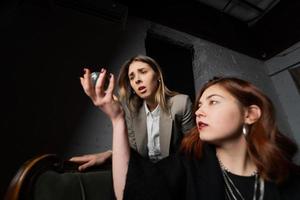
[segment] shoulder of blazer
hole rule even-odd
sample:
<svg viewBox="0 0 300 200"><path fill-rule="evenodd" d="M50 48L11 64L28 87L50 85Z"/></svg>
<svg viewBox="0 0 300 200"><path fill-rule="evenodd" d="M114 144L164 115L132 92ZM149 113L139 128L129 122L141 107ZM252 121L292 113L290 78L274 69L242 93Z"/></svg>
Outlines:
<svg viewBox="0 0 300 200"><path fill-rule="evenodd" d="M169 98L168 101L169 107L172 113L173 112L177 113L180 112L184 112L185 108L186 110L188 105L189 106L191 107L190 109L192 109L192 108L192 104L189 96L184 94L178 94L174 96Z"/></svg>
<svg viewBox="0 0 300 200"><path fill-rule="evenodd" d="M173 96L168 99L168 103L175 104L182 104L182 105L186 104L186 102L190 100L190 97L188 95L184 94L178 94L174 96Z"/></svg>
<svg viewBox="0 0 300 200"><path fill-rule="evenodd" d="M185 102L191 98L187 95L185 94L178 94L174 96L173 96L168 99L168 101L173 102Z"/></svg>

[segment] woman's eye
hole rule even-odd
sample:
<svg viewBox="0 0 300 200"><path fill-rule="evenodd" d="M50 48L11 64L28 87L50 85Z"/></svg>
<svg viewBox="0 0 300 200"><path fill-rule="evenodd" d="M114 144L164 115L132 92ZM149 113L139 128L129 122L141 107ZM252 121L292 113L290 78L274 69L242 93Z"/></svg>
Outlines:
<svg viewBox="0 0 300 200"><path fill-rule="evenodd" d="M144 70L140 72L142 73L143 74L144 74L148 71Z"/></svg>
<svg viewBox="0 0 300 200"><path fill-rule="evenodd" d="M212 105L214 105L218 103L217 101L213 100L211 100L210 103Z"/></svg>

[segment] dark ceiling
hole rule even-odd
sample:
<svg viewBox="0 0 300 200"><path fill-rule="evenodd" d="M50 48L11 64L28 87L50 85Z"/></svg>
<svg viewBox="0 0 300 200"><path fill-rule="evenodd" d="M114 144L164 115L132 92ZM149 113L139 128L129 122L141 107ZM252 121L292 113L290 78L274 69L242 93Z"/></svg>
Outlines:
<svg viewBox="0 0 300 200"><path fill-rule="evenodd" d="M127 6L129 15L141 17L158 23L207 40L258 59L265 60L270 58L286 49L300 40L300 0L285 0L280 1L267 13L254 24L249 27L248 23L237 18L229 15L222 11L194 0L149 0L136 2L131 0L117 0L117 2ZM235 2L240 2L243 0L235 0Z"/></svg>
<svg viewBox="0 0 300 200"><path fill-rule="evenodd" d="M6 0L1 3L0 8L7 4L30 2L36 4L42 4L43 6L56 5L69 7L101 17L107 17L119 23L126 21L126 16L137 16L178 30L212 42L236 51L261 60L266 60L283 51L300 40L300 0L203 0L145 0L141 1L131 0L48 0L44 1L34 0ZM227 12L229 5L244 5L249 4L247 8L260 12L262 2L266 2L274 6L267 6L269 11L261 16L257 22L250 24L248 20L241 20L245 15L248 10L244 8L239 10L235 16L231 15ZM208 4L220 4L221 1L225 5L221 10Z"/></svg>

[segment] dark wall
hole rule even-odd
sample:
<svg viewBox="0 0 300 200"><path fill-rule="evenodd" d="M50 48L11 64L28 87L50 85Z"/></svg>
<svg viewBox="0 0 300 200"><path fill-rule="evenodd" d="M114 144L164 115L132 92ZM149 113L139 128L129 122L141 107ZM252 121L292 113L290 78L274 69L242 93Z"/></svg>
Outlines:
<svg viewBox="0 0 300 200"><path fill-rule="evenodd" d="M26 3L15 1L15 3L7 5L6 9L1 10L2 17L0 42L1 56L2 109L1 113L3 117L1 129L1 164L0 200L3 195L11 178L23 162L37 154L46 153L54 153L61 154L81 118L83 111L90 102L81 89L79 77L82 73L83 67L98 64L106 65L111 58L112 53L118 45L118 38L123 31L120 25L78 12L70 9L66 9L48 4Z"/></svg>

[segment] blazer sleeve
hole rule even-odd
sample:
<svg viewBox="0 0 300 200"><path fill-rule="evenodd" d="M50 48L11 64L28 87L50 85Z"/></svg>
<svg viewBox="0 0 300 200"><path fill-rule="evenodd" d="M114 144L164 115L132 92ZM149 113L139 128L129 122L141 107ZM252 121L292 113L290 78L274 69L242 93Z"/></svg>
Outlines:
<svg viewBox="0 0 300 200"><path fill-rule="evenodd" d="M183 105L182 114L181 126L182 128L182 133L186 133L192 128L195 126L195 122L194 118L193 107L192 103L189 97L190 96L185 95L186 97Z"/></svg>
<svg viewBox="0 0 300 200"><path fill-rule="evenodd" d="M184 174L184 168L178 155L170 156L156 163L153 163L148 160L141 157L138 153L131 149L131 153L130 158L127 175L126 183L124 191L123 199L126 200L176 200L183 199L184 195L184 188L185 183Z"/></svg>
<svg viewBox="0 0 300 200"><path fill-rule="evenodd" d="M128 107L124 104L123 103L123 107L125 112L125 116L126 122L128 133L129 142L130 146L134 149L137 150L137 146L135 138L135 136L133 128L132 120L132 116L131 112L130 112Z"/></svg>

